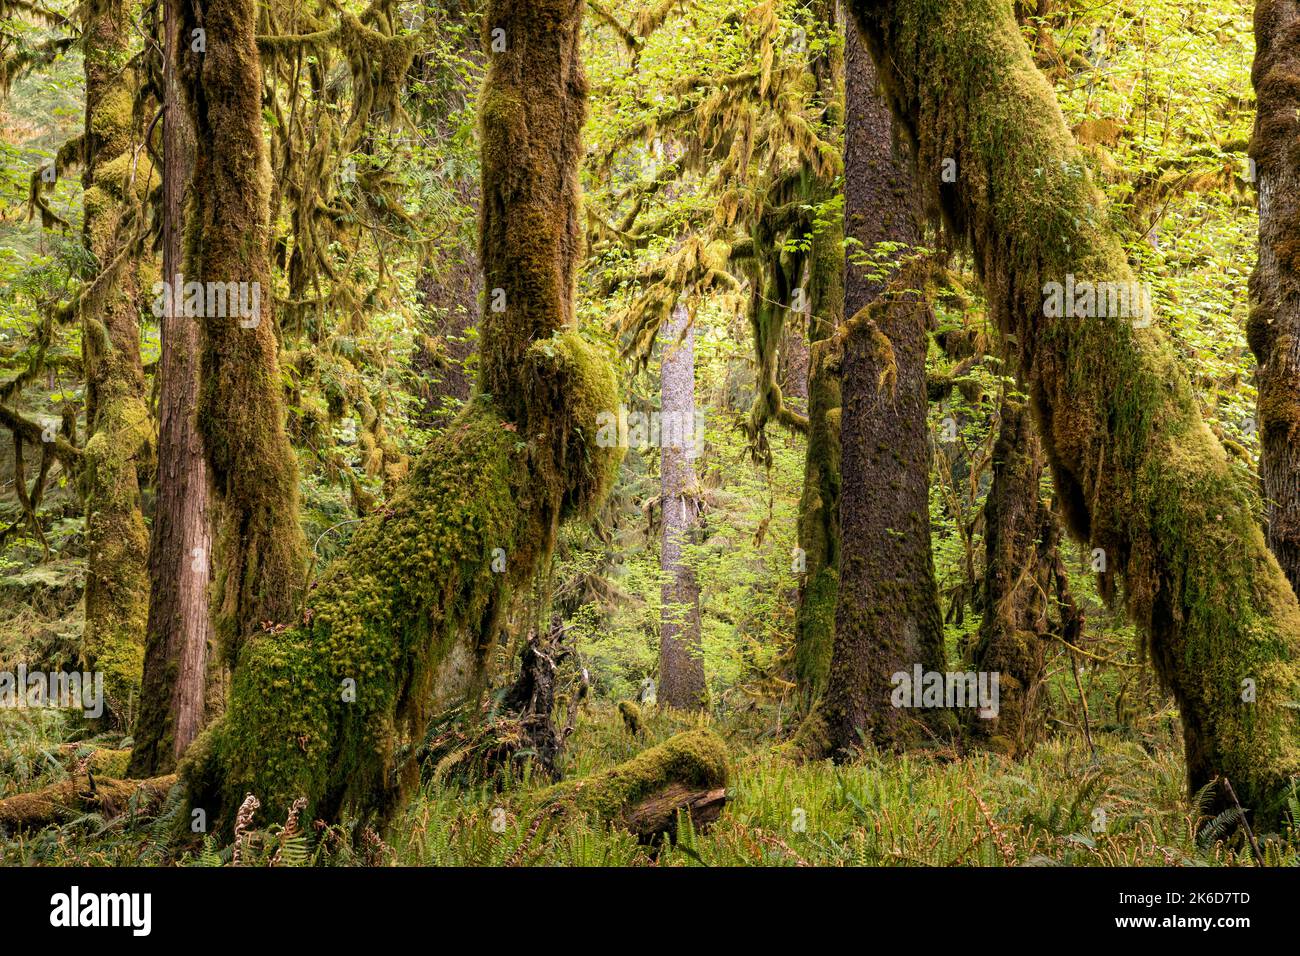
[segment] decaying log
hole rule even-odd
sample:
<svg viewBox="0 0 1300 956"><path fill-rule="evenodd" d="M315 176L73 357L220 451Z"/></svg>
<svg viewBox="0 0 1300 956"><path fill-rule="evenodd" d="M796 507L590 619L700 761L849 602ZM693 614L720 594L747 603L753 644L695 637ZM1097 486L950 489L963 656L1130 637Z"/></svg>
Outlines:
<svg viewBox="0 0 1300 956"><path fill-rule="evenodd" d="M91 811L111 819L128 811L136 797L134 808L136 813L151 814L160 806L176 780L175 774L141 780L122 780L96 777L92 774L78 775L36 791L14 795L0 801L0 829L15 830L29 830L66 822Z"/></svg>
<svg viewBox="0 0 1300 956"><path fill-rule="evenodd" d="M701 729L681 733L613 768L581 779L566 781L543 790L534 798L539 809L583 813L636 834L641 843L657 843L665 836L675 841L678 810L688 813L695 828L704 829L717 819L726 803L727 754L724 742L712 731Z"/></svg>

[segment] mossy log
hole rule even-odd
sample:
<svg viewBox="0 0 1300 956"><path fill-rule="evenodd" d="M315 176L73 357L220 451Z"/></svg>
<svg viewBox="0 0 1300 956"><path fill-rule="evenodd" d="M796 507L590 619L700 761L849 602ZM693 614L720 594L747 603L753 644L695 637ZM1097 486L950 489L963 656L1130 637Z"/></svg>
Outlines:
<svg viewBox="0 0 1300 956"><path fill-rule="evenodd" d="M578 183L586 88L579 55L581 0L496 1L486 9L485 28L506 30L506 51L494 54L481 100L483 167L481 256L491 300L504 306L482 316L481 377L476 395L457 419L429 446L387 505L360 525L346 551L309 594L297 625L256 636L240 656L226 717L197 740L180 768L192 803L228 828L245 793L255 793L268 813L284 815L297 797L306 798L306 818L336 819L345 807L365 816L388 817L418 778L418 763L398 756L400 743L421 739L432 713L477 695L484 685L502 617L512 592L549 559L561 520L591 513L607 495L622 451L597 445L598 413L617 407L616 381L608 357L584 340L573 326L573 273L582 247Z"/></svg>
<svg viewBox="0 0 1300 956"><path fill-rule="evenodd" d="M641 842L653 843L665 836L675 840L678 810L687 813L696 827L706 827L716 819L725 806L728 775L726 745L713 731L701 729L681 733L613 768L582 779L565 781L539 792L532 804L541 811L582 813L635 834Z"/></svg>
<svg viewBox="0 0 1300 956"><path fill-rule="evenodd" d="M36 791L16 795L0 800L0 830L33 830L70 821L88 813L96 813L106 818L113 818L130 810L143 815L150 815L160 806L178 779L175 774L141 780L126 780L78 775Z"/></svg>
<svg viewBox="0 0 1300 956"><path fill-rule="evenodd" d="M1053 90L1033 61L1008 6L999 0L854 0L850 5L880 73L886 97L910 141L928 208L971 248L990 306L1032 404L1062 510L1072 533L1106 554L1108 571L1122 580L1128 612L1145 638L1157 671L1178 702L1184 728L1189 790L1193 793L1224 776L1260 821L1275 819L1300 765L1300 605L1258 526L1259 496L1206 426L1189 379L1166 335L1120 308L1084 308L1085 316L1044 308L1048 284L1078 279L1132 291L1136 282L1085 161L1061 115ZM944 169L956 169L955 182L942 182ZM1220 809L1231 805L1220 792Z"/></svg>

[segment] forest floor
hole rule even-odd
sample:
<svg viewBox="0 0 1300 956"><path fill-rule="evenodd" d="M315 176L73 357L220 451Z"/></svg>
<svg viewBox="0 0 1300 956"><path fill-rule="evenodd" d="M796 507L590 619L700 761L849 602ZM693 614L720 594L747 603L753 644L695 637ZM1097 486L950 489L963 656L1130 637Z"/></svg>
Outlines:
<svg viewBox="0 0 1300 956"><path fill-rule="evenodd" d="M264 866L277 856L279 865L367 865L784 866L1253 865L1253 852L1242 836L1219 842L1198 833L1203 818L1185 798L1181 755L1173 742L1157 746L1094 730L1095 755L1082 737L1067 732L1042 744L1021 763L985 753L961 755L941 747L897 756L866 753L854 764L794 766L772 754L777 713L758 709L723 720L648 711L640 734L630 735L614 706L598 702L583 713L568 744L564 775L585 777L703 721L726 738L733 758L728 804L720 819L707 833L694 833L686 822L675 844L654 851L624 832L573 820L556 828L520 809L523 794L546 784L524 768L518 776L492 785L430 780L381 840L368 833L357 845L344 837L345 828L314 828L286 837L284 821L256 819L245 840L244 862ZM178 791L155 820L103 819L94 814L35 834L0 837L0 865L219 865L230 862L232 849L206 837L178 850L172 839L181 810ZM0 711L0 797L56 781L67 773L59 748L71 731L59 712ZM1300 833L1258 835L1266 865L1300 865ZM118 747L123 741L101 738L81 742L87 747Z"/></svg>

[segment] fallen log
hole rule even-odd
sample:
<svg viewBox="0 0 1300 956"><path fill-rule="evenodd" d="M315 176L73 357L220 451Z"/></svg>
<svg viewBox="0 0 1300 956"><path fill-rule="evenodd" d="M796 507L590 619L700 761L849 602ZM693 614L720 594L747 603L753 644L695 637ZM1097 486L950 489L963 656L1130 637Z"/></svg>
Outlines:
<svg viewBox="0 0 1300 956"><path fill-rule="evenodd" d="M701 729L681 733L609 770L579 779L562 782L540 792L534 799L539 810L561 813L581 812L635 834L642 843L656 844L666 837L675 842L679 810L688 814L694 827L704 830L720 816L727 799L727 754L724 742L712 731Z"/></svg>
<svg viewBox="0 0 1300 956"><path fill-rule="evenodd" d="M30 830L67 822L87 813L96 812L107 819L119 816L131 808L132 797L137 797L134 807L137 813L150 814L157 810L176 781L175 774L140 780L122 780L89 776L78 775L36 791L22 793L0 800L0 829L15 830Z"/></svg>

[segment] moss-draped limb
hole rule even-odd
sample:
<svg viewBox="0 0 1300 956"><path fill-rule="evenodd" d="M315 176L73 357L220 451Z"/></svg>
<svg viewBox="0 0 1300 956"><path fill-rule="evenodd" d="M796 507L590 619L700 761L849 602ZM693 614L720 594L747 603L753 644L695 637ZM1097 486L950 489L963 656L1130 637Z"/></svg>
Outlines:
<svg viewBox="0 0 1300 956"><path fill-rule="evenodd" d="M203 30L205 53L182 47L182 81L197 143L186 245L185 280L217 284L244 283L258 305L249 316L228 308L197 318L203 331L198 418L218 503L215 613L218 636L232 664L245 643L267 625L283 625L295 617L305 548L298 522L297 464L284 427L285 413L271 290L268 243L271 176L262 120L262 77L255 36L256 0L194 0L183 7L182 37Z"/></svg>
<svg viewBox="0 0 1300 956"><path fill-rule="evenodd" d="M1257 0L1255 11L1256 56L1252 75L1258 101L1254 134L1250 146L1259 193L1259 259L1250 283L1252 306L1248 326L1249 343L1258 360L1258 431L1261 443L1260 470L1265 500L1267 540L1295 591L1300 592L1300 140L1297 135L1297 119L1300 115L1300 8L1294 0Z"/></svg>
<svg viewBox="0 0 1300 956"><path fill-rule="evenodd" d="M907 131L930 206L973 251L992 315L1013 344L1020 378L1030 395L1070 529L1107 555L1108 568L1122 577L1129 613L1145 635L1156 670L1177 699L1183 720L1190 791L1226 775L1244 804L1264 819L1274 814L1300 762L1300 608L1256 521L1257 498L1202 420L1194 393L1167 339L1157 328L1136 328L1131 316L1055 317L1044 307L1045 285L1068 277L1132 285L1134 276L1104 215L1105 204L1063 119L1049 84L1035 66L1007 6L996 0L854 0L852 5L895 114ZM946 159L956 165L956 183L940 182Z"/></svg>
<svg viewBox="0 0 1300 956"><path fill-rule="evenodd" d="M155 177L149 160L133 161L133 72L130 68L130 4L124 0L99 0L88 5L82 43L87 92L83 172L84 238L98 269L80 303L83 355L86 372L88 440L83 451L82 481L87 513L87 567L83 656L87 668L104 672L107 710L114 721L128 727L139 694L148 599L147 555L148 534L141 511L137 472L147 466L154 431L146 405L139 343L140 283L132 248L143 198Z"/></svg>
<svg viewBox="0 0 1300 956"><path fill-rule="evenodd" d="M572 328L572 276L579 253L577 171L586 90L577 51L582 4L567 0L532 3L499 1L490 5L487 23L506 30L508 52L496 54L483 95L483 171L482 258L490 287L505 289L505 312L485 315L482 341L483 379L473 400L424 453L386 508L366 519L343 554L309 595L300 625L254 640L237 669L227 717L197 740L181 769L192 802L227 824L247 791L278 813L302 795L308 816L335 818L343 807L382 817L398 805L417 775L414 763L398 756L398 745L422 733L432 708L472 695L483 683L500 620L513 589L531 578L550 553L560 520L596 509L611 485L621 452L596 443L597 416L618 404L610 361Z"/></svg>

